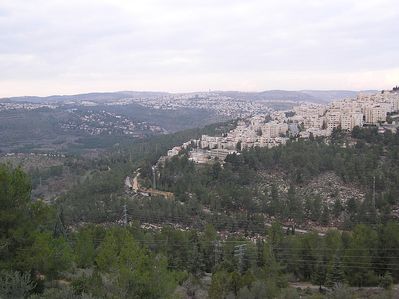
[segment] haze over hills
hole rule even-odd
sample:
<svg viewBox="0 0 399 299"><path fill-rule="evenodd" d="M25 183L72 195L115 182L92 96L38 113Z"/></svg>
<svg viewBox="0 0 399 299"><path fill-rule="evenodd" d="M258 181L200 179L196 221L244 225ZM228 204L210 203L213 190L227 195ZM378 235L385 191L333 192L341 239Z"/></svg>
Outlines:
<svg viewBox="0 0 399 299"><path fill-rule="evenodd" d="M95 92L79 94L71 95L54 95L42 97L38 96L21 96L1 98L0 100L8 101L29 102L39 103L46 102L46 103L53 102L59 102L75 100L82 101L88 101L103 102L120 99L128 97L143 97L150 98L157 97L168 94L164 92L154 92L138 91L140 92L132 91L120 91L116 92Z"/></svg>
<svg viewBox="0 0 399 299"><path fill-rule="evenodd" d="M299 92L315 98L315 99L322 100L329 102L329 101L337 99L350 98L354 97L358 94L360 93L365 94L374 94L380 91L376 90L363 90L359 91L347 90L301 90Z"/></svg>
<svg viewBox="0 0 399 299"><path fill-rule="evenodd" d="M242 100L265 102L270 101L283 101L302 102L302 101L318 103L326 103L330 101L353 97L360 93L375 93L379 91L375 90L356 91L352 90L302 90L298 91L276 90L266 90L268 91L254 92L230 91L217 91L201 92L179 93L158 92L146 91L129 91L107 92L96 92L71 95L53 95L44 97L34 96L21 96L2 98L0 100L2 101L29 102L39 103L44 102L48 103L52 102L77 101L85 101L104 102L126 98L155 98L170 95L192 95L194 96L199 94L203 95L209 93L216 94Z"/></svg>
<svg viewBox="0 0 399 299"><path fill-rule="evenodd" d="M238 98L259 101L291 101L298 102L303 101L319 103L325 103L334 100L338 100L346 98L353 97L360 93L375 93L379 91L375 90L360 91L344 90L304 90L298 91L276 90L266 90L268 91L256 92L223 91L218 93L229 96L234 98Z"/></svg>

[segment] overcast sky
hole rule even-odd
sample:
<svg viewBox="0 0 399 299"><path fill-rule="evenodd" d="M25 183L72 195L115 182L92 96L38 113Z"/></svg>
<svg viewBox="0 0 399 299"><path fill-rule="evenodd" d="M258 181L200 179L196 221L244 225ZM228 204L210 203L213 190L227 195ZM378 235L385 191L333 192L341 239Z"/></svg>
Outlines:
<svg viewBox="0 0 399 299"><path fill-rule="evenodd" d="M397 0L178 0L64 0L0 0L0 96L66 94L95 91L140 90L175 91L195 91L212 89L257 91L272 89L387 89L399 83L399 5Z"/></svg>

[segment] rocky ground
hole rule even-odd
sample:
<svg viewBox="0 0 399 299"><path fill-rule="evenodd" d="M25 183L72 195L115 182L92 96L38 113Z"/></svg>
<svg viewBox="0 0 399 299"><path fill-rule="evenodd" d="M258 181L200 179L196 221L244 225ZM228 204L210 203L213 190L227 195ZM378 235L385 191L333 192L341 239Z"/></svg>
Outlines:
<svg viewBox="0 0 399 299"><path fill-rule="evenodd" d="M354 184L348 184L343 182L335 173L331 172L326 172L321 175L314 178L308 184L303 186L299 188L299 193L305 197L308 196L320 196L323 201L329 204L333 204L336 198L340 199L343 204L351 198L361 201L365 198L365 194L363 190L358 186Z"/></svg>
<svg viewBox="0 0 399 299"><path fill-rule="evenodd" d="M351 198L361 201L365 198L365 193L359 185L344 183L342 179L332 172L326 172L297 187L296 185L296 193L304 198L311 197L320 196L323 202L331 204L338 198L344 203ZM278 171L274 171L268 173L264 172L258 173L260 180L259 188L266 188L269 190L274 183L277 186L280 194L284 195L288 190L290 183L285 173Z"/></svg>
<svg viewBox="0 0 399 299"><path fill-rule="evenodd" d="M314 199L314 198L319 197L323 203L327 203L331 209L336 199L340 200L343 207L347 201L352 198L360 202L364 200L365 196L365 190L356 184L350 183L346 183L333 172L326 172L313 178L309 181L303 184L295 186L296 195L304 201L308 198ZM266 190L270 191L273 184L278 186L279 196L282 200L286 199L288 190L290 185L290 181L285 173L278 171L271 172L258 172L260 182L257 187L261 190ZM308 220L307 220L300 226L303 228L313 230L320 232L324 232L329 229L335 227L339 227L343 219L331 219L330 225L327 227L323 227L318 223Z"/></svg>

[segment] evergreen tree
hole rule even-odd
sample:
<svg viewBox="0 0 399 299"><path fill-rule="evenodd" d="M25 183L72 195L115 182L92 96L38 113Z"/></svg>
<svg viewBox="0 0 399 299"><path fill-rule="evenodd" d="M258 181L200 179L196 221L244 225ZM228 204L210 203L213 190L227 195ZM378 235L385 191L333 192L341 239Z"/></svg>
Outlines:
<svg viewBox="0 0 399 299"><path fill-rule="evenodd" d="M2 270L0 273L0 298L5 298L21 299L26 298L35 287L35 283L31 279L29 273L22 273L22 274L17 271L13 272L9 272Z"/></svg>
<svg viewBox="0 0 399 299"><path fill-rule="evenodd" d="M376 278L375 273L371 270L373 269L372 258L372 250L377 247L378 242L377 233L369 227L363 224L360 224L355 227L347 249L344 255L345 268L346 272L346 278L350 285L360 286L359 287L371 285L376 282Z"/></svg>
<svg viewBox="0 0 399 299"><path fill-rule="evenodd" d="M96 255L93 237L89 229L83 229L77 233L76 238L76 242L74 247L74 251L76 259L76 263L78 267L83 267L81 268L89 267L93 264Z"/></svg>
<svg viewBox="0 0 399 299"><path fill-rule="evenodd" d="M344 283L345 278L341 260L339 256L339 255L336 254L333 259L329 264L327 268L326 280L325 285L326 283L326 286L331 288L340 283Z"/></svg>
<svg viewBox="0 0 399 299"><path fill-rule="evenodd" d="M324 263L321 259L318 259L311 277L312 281L312 283L318 285L320 290L321 290L326 280L326 267Z"/></svg>
<svg viewBox="0 0 399 299"><path fill-rule="evenodd" d="M388 272L386 272L380 279L380 286L387 290L391 289L393 284L393 280L392 275Z"/></svg>
<svg viewBox="0 0 399 299"><path fill-rule="evenodd" d="M216 299L225 298L229 292L231 288L232 283L231 280L231 276L225 271L218 271L212 275L212 279L210 287L208 293L210 299Z"/></svg>
<svg viewBox="0 0 399 299"><path fill-rule="evenodd" d="M272 184L271 188L270 201L270 214L274 216L282 214L281 213L281 204L278 192L278 188L277 188L276 184Z"/></svg>
<svg viewBox="0 0 399 299"><path fill-rule="evenodd" d="M303 211L302 202L299 197L295 195L295 189L294 185L291 185L288 191L287 197L287 201L288 217L298 223L302 222L303 218Z"/></svg>

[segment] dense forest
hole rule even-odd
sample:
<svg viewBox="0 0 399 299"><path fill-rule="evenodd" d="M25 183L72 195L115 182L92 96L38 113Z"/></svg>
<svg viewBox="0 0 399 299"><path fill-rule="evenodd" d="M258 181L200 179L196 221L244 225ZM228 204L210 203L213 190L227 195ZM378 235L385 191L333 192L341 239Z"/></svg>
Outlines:
<svg viewBox="0 0 399 299"><path fill-rule="evenodd" d="M221 134L232 124L224 124L197 130L191 130L169 136L159 136L124 147L119 147L109 154L91 162L98 170L50 205L31 197L32 181L21 169L5 165L0 166L0 298L284 298L395 298L395 289L391 286L399 281L399 225L392 209L398 205L399 183L399 135L379 134L373 129L355 129L351 136L336 130L327 145L324 140L292 141L285 146L269 149L254 148L228 157L225 164L217 162L212 165L198 166L189 161L185 152L166 162L160 170L158 184L161 189L174 192L175 200L129 196L123 191L123 178L137 168L141 167L144 180L151 178L150 168L167 149L204 133ZM362 202L352 200L327 203L319 198L302 198L297 190L319 174L332 171L345 182L354 183L365 190L366 196ZM323 234L312 232L302 234L295 231L309 219L328 228L334 218L343 218L342 227L329 229ZM289 189L283 190L273 183L268 187L263 187L261 173L277 171L289 182ZM297 283L312 283L316 288L296 288ZM123 222L123 208L126 203L127 222ZM160 227L143 227L148 222ZM292 224L287 229L283 223Z"/></svg>
<svg viewBox="0 0 399 299"><path fill-rule="evenodd" d="M20 169L12 169L2 166L0 170L1 200L0 228L1 251L0 298L176 298L180 287L193 296L201 286L200 278L207 273L212 273L209 289L209 298L299 298L300 292L287 286L294 276L298 280L310 281L317 285L329 287L333 290L326 295L332 298L351 298L353 292L343 285L363 286L380 285L388 290L380 296L388 296L390 287L399 277L399 226L395 221L373 227L364 224L356 225L352 232L329 231L325 236L286 234L278 223L274 223L271 228L265 231L265 237L254 242L241 237L220 238L212 225L207 225L202 232L195 230L181 231L165 227L159 231L144 230L134 223L127 227L113 226L109 227L90 225L68 232L64 230L60 216L55 209L38 201L32 202L29 195L30 189L29 179ZM322 294L307 289L303 294L312 298L322 298Z"/></svg>

